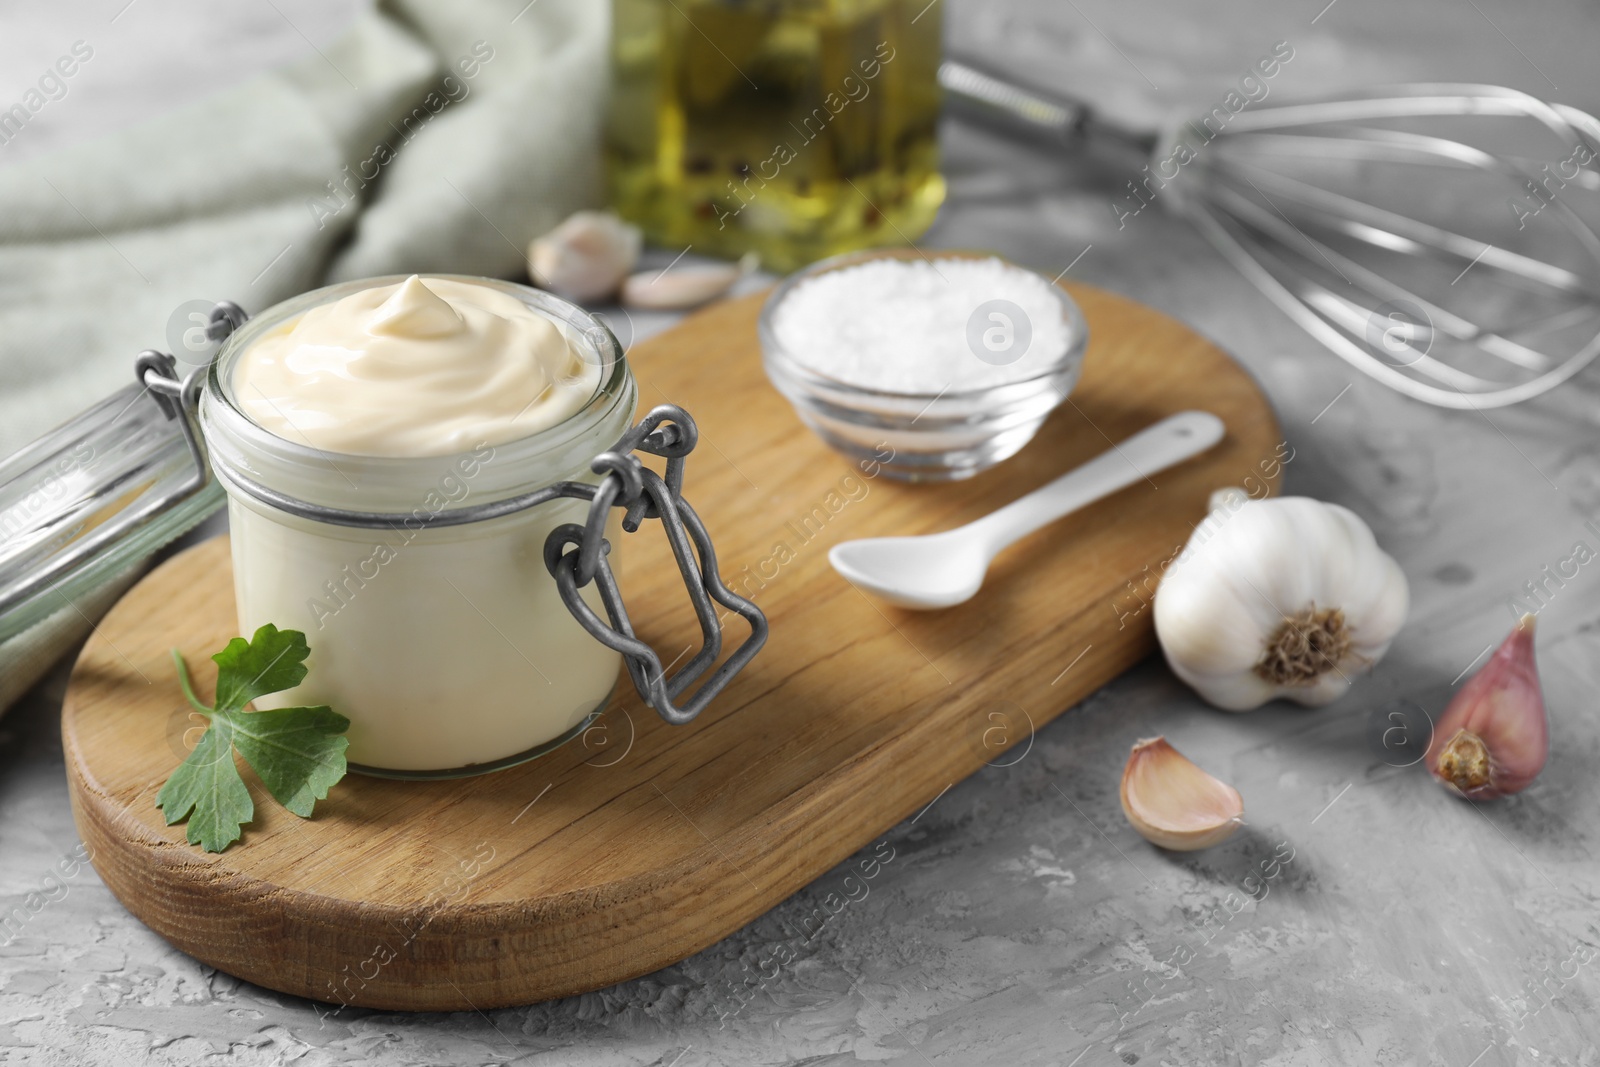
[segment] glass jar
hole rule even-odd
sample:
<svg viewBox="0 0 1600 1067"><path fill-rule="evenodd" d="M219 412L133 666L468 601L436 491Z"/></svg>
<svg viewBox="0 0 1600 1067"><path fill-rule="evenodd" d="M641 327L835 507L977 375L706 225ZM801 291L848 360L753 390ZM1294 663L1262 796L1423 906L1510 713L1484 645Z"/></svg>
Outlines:
<svg viewBox="0 0 1600 1067"><path fill-rule="evenodd" d="M657 243L731 257L755 250L769 268L786 272L827 256L877 245L911 242L932 223L946 191L938 166L937 127L941 98L937 77L941 48L941 5L923 0L613 0L612 89L605 142L611 203Z"/></svg>
<svg viewBox="0 0 1600 1067"><path fill-rule="evenodd" d="M599 482L589 463L619 440L632 424L638 391L616 338L583 310L539 290L482 278L454 278L509 294L556 325L586 361L601 366L600 383L586 406L558 425L521 439L447 456L400 458L331 453L270 433L246 416L234 393L234 369L252 343L310 310L368 288L404 281L393 276L339 284L278 304L231 334L207 374L198 416L216 477L227 492L240 634L248 636L264 623L305 632L310 649L307 680L295 689L259 699L258 708L327 703L351 720L347 758L354 770L393 777L444 777L488 771L534 757L580 732L610 697L622 658L584 629L564 605L544 558L546 537L559 525L585 522L587 501L563 497L497 517L448 525L451 512L513 498L559 482ZM305 516L305 507L406 517L384 528L354 526ZM580 592L592 609L603 610L598 588L593 582Z"/></svg>

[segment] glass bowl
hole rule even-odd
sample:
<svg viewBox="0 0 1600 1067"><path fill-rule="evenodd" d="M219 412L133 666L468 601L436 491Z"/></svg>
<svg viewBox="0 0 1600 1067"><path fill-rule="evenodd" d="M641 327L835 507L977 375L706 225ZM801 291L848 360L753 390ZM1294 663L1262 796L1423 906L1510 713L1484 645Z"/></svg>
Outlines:
<svg viewBox="0 0 1600 1067"><path fill-rule="evenodd" d="M862 464L874 464L885 476L904 481L949 481L970 477L1013 455L1031 440L1047 416L1066 399L1078 379L1089 334L1085 320L1072 298L1042 274L1058 301L1067 342L1063 350L1030 367L1024 378L978 353L985 322L973 323L988 303L975 307L964 337L976 363L991 363L996 384L939 391L895 391L854 383L804 364L779 341L775 322L778 310L796 287L823 274L884 258L931 261L996 259L1017 270L1029 270L988 253L939 251L928 258L913 248L852 253L823 260L787 277L768 295L758 321L764 368L773 385L790 401L802 421L838 452Z"/></svg>

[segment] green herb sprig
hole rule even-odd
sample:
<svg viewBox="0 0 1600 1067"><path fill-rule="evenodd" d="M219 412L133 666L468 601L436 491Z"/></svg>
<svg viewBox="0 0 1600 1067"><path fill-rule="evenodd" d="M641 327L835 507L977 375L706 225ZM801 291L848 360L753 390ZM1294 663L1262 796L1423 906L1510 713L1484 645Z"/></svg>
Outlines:
<svg viewBox="0 0 1600 1067"><path fill-rule="evenodd" d="M348 719L326 706L244 711L251 700L297 686L309 673L304 663L310 652L304 633L266 625L248 642L238 636L212 658L218 668L215 706L206 706L195 695L184 658L175 648L172 653L183 692L191 705L210 722L195 748L169 778L155 798L169 825L188 819L186 839L210 852L221 852L241 837L241 827L254 819L253 802L235 761L234 752L243 757L278 803L300 817L311 817L314 805L345 775Z"/></svg>

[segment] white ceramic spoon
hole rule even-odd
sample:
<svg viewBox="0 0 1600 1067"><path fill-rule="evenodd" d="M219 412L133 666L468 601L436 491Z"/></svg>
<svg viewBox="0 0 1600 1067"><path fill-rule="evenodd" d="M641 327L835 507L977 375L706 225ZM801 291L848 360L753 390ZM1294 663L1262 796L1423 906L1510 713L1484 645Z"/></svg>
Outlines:
<svg viewBox="0 0 1600 1067"><path fill-rule="evenodd" d="M834 569L850 582L899 606L915 609L938 609L962 603L978 593L991 561L1000 551L1031 532L1160 471L1201 453L1222 439L1226 427L1216 415L1186 410L1156 423L1061 477L978 520L955 529L931 535L864 539L840 543L830 550L829 559Z"/></svg>

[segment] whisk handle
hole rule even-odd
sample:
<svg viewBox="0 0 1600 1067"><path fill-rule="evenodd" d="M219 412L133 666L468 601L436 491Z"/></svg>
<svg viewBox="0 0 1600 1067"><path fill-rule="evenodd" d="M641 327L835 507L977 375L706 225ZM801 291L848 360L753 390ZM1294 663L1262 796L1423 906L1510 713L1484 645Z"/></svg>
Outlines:
<svg viewBox="0 0 1600 1067"><path fill-rule="evenodd" d="M952 57L941 62L938 75L948 109L953 113L1034 144L1050 147L1075 146L1088 142L1109 141L1146 157L1154 149L1156 137L1123 129L1103 121L1089 105L1063 95L1025 85L966 60Z"/></svg>

